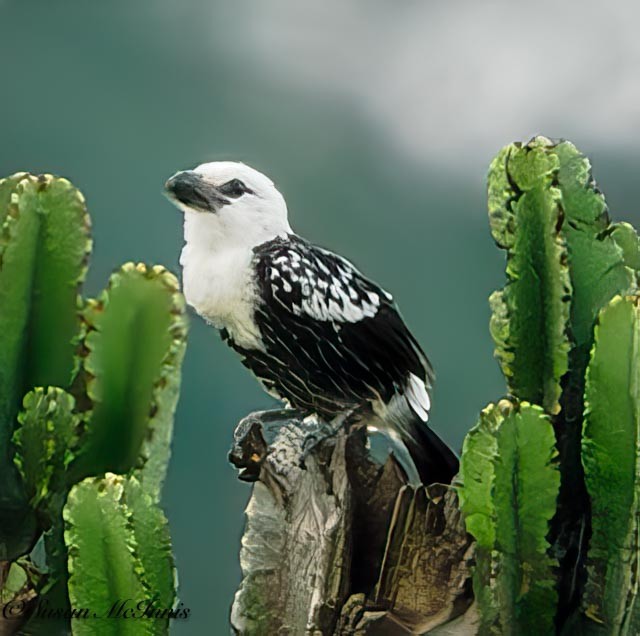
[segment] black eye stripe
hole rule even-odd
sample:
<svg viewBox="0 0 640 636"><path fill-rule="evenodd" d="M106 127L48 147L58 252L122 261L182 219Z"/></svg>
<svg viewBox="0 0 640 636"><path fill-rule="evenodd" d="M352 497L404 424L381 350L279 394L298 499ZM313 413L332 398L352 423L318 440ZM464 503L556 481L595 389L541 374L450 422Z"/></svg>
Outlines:
<svg viewBox="0 0 640 636"><path fill-rule="evenodd" d="M218 191L225 196L232 198L238 198L246 193L253 193L253 191L246 186L241 180L237 179L233 179L229 181L218 187Z"/></svg>

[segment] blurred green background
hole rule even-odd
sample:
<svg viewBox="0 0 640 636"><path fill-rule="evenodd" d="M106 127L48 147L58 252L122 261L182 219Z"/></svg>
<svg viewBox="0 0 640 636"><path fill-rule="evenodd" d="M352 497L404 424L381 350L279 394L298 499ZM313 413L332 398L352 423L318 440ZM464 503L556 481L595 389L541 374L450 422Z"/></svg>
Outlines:
<svg viewBox="0 0 640 636"><path fill-rule="evenodd" d="M634 32L639 10L630 2L444 3L357 0L346 5L335 0L311 4L294 0L239 0L223 3L204 0L0 0L0 54L3 64L0 94L0 175L22 170L56 173L70 178L85 193L93 220L95 245L86 291L95 295L115 267L128 259L162 263L177 272L182 239L181 215L161 196L163 181L174 172L210 159L242 160L271 175L287 199L293 227L311 240L342 253L395 294L406 319L429 354L437 373L432 425L457 449L481 407L504 392L488 331L488 294L503 283L503 258L488 234L483 180L489 161L502 144L539 133L570 138L590 156L615 218L640 224L639 207L635 201L640 124L639 41ZM238 550L249 487L238 482L226 458L234 424L246 413L272 404L212 329L193 316L165 500L179 569L181 600L192 610L189 622L173 624L173 634L226 633L229 606L239 579Z"/></svg>

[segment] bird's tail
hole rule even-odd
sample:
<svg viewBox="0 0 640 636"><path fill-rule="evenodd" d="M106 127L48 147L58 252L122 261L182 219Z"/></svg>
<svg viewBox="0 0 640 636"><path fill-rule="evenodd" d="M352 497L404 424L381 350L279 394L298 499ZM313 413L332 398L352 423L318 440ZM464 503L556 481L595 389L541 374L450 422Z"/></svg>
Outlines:
<svg viewBox="0 0 640 636"><path fill-rule="evenodd" d="M375 428L384 432L392 443L395 455L405 469L410 482L428 485L434 483L449 484L460 468L458 458L454 451L425 423L428 416L426 409L416 412L408 401L393 399L379 408L373 408L376 418L373 424Z"/></svg>
<svg viewBox="0 0 640 636"><path fill-rule="evenodd" d="M439 483L449 484L458 472L459 468L458 457L423 420L416 416L411 422L404 422L402 428L399 432L401 438L404 443L423 484Z"/></svg>

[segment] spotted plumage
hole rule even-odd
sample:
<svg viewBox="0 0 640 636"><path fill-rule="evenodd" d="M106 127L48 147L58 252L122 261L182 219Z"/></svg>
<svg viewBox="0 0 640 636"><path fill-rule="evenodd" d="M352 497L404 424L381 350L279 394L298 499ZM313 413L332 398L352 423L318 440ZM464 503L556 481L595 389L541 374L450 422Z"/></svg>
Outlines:
<svg viewBox="0 0 640 636"><path fill-rule="evenodd" d="M294 235L269 241L254 248L253 266L259 291L254 318L260 332L263 349L251 351L239 346L227 332L223 334L230 345L240 353L244 363L260 380L268 391L297 408L305 408L330 418L352 406L368 401L380 409L395 396L405 399L407 410L411 409L425 421L430 406L427 388L431 385L432 372L426 357L402 321L390 295L358 272L349 262L332 253L314 246ZM412 377L420 380L422 392L411 385Z"/></svg>
<svg viewBox="0 0 640 636"><path fill-rule="evenodd" d="M295 235L289 226L285 201L267 177L241 164L217 162L175 175L166 185L171 198L185 213L185 245L181 257L186 300L206 319L220 329L223 337L270 393L295 408L309 411L329 419L354 407L368 407L372 425L405 443L424 481L449 481L457 469L457 459L427 426L433 372L427 358L402 319L391 295L360 273L350 262Z"/></svg>

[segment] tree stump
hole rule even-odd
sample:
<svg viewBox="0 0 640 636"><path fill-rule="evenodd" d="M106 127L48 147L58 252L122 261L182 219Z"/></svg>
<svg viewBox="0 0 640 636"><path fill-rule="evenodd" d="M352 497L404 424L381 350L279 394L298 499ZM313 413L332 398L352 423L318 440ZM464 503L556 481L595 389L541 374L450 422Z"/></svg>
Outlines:
<svg viewBox="0 0 640 636"><path fill-rule="evenodd" d="M454 487L438 484L416 487L407 484L407 475L391 453L383 466L369 455L366 431L356 416L336 425L291 410L255 413L242 420L235 431L230 460L240 471L240 479L256 482L246 511L247 519L240 554L243 579L232 606L231 621L234 632L243 635L344 635L424 634L459 635L475 633L476 616L471 585L473 545L461 519Z"/></svg>

